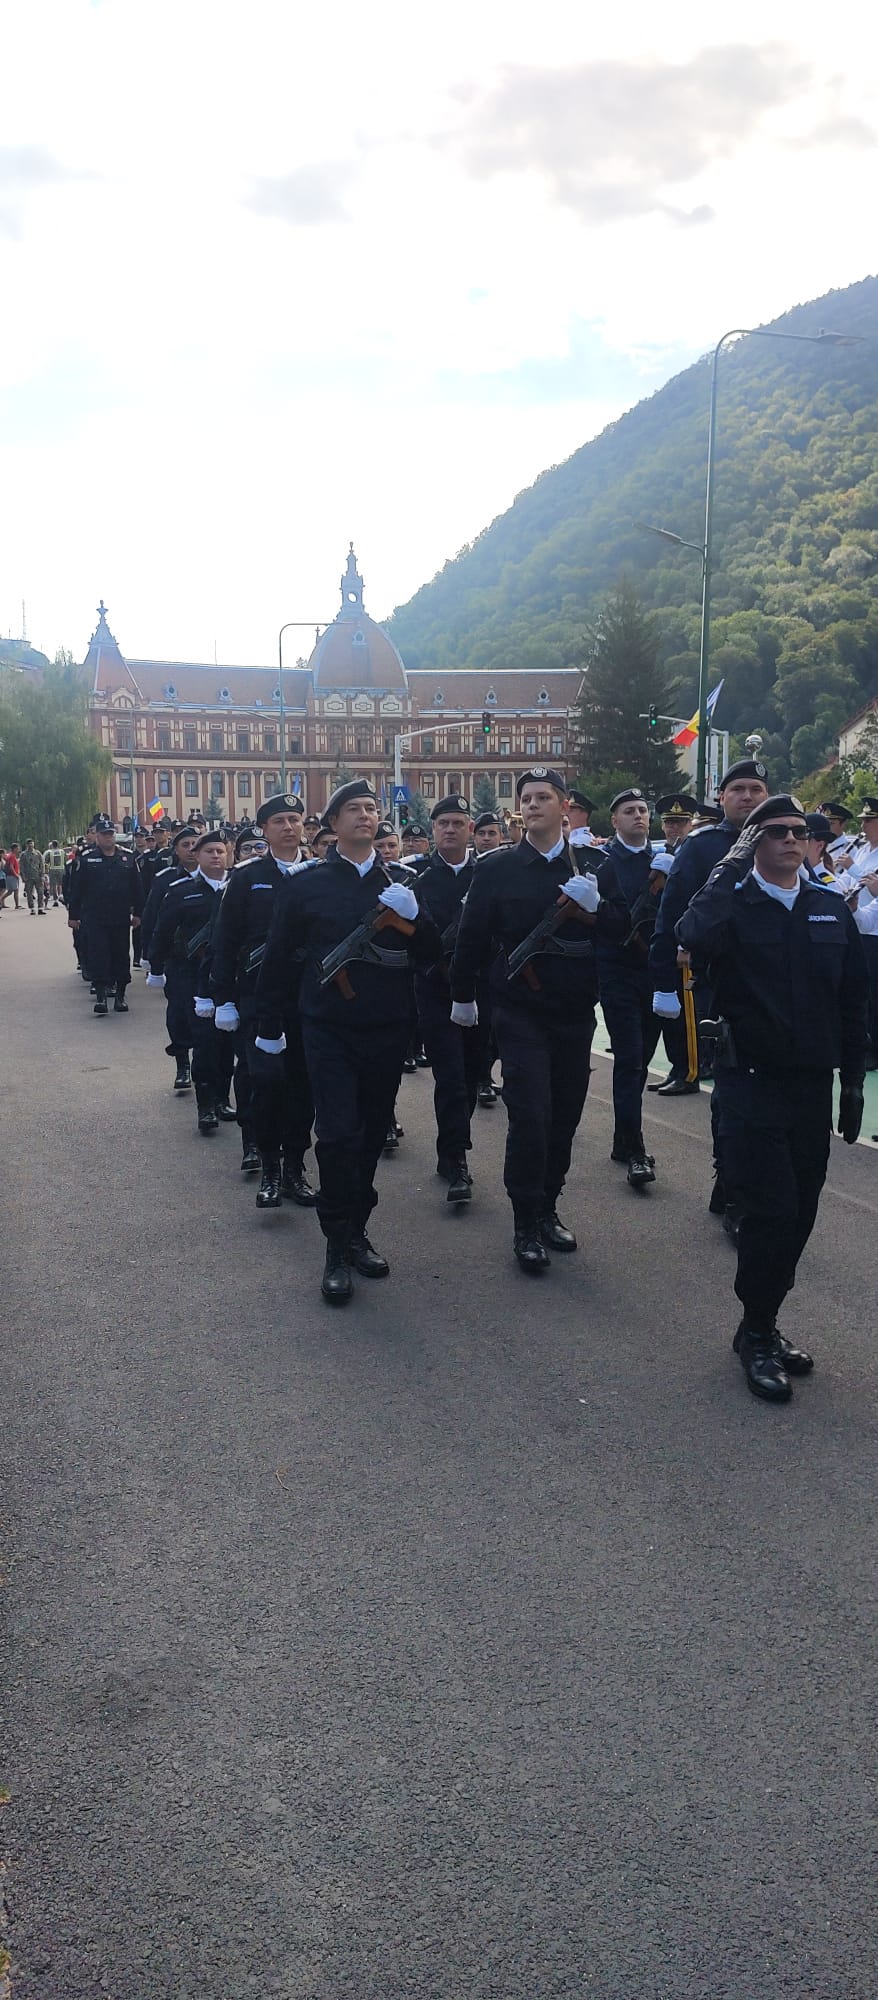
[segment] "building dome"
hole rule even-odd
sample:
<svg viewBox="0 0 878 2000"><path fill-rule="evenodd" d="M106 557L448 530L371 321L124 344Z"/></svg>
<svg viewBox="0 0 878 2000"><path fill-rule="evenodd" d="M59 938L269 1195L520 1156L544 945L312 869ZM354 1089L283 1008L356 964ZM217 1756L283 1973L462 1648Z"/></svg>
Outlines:
<svg viewBox="0 0 878 2000"><path fill-rule="evenodd" d="M333 690L407 693L406 673L400 654L383 629L365 613L363 606L363 581L358 571L352 543L341 583L342 606L338 616L318 640L308 663L316 696Z"/></svg>

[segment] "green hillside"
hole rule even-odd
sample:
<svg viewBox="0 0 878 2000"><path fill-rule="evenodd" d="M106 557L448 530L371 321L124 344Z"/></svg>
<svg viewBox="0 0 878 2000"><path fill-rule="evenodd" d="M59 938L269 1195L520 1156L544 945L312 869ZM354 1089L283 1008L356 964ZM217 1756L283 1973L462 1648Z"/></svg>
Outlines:
<svg viewBox="0 0 878 2000"><path fill-rule="evenodd" d="M723 351L720 364L715 502L711 682L727 677L716 724L738 734L759 726L782 761L789 748L794 773L810 771L831 751L838 725L878 691L878 277L792 310L771 325L789 332L815 334L822 328L859 336L860 345L814 347L754 338ZM639 531L636 519L662 524L697 544L702 538L710 366L705 357L540 479L393 616L388 627L409 666L545 666L580 663L585 657L585 630L603 595L627 570L656 619L675 710L687 714L696 704L700 617L699 559Z"/></svg>

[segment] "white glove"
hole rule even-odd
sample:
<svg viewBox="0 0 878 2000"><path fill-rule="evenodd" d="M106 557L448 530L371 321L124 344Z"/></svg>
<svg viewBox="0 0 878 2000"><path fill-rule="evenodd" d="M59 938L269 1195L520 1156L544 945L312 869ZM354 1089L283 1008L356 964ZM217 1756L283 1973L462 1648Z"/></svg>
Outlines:
<svg viewBox="0 0 878 2000"><path fill-rule="evenodd" d="M681 1005L677 992L654 992L652 1006L653 1013L662 1018L669 1019L675 1019L679 1017L681 1012Z"/></svg>
<svg viewBox="0 0 878 2000"><path fill-rule="evenodd" d="M147 987L155 989L165 989L165 974L158 975L151 972L147 976L146 983Z"/></svg>
<svg viewBox="0 0 878 2000"><path fill-rule="evenodd" d="M593 913L597 910L600 899L600 894L596 878L592 875L576 875L561 885L561 893L573 901L586 912Z"/></svg>
<svg viewBox="0 0 878 2000"><path fill-rule="evenodd" d="M571 830L567 837L569 846L575 848L587 847L593 844L595 838L588 827L579 827Z"/></svg>
<svg viewBox="0 0 878 2000"><path fill-rule="evenodd" d="M255 1037L255 1047L264 1053L271 1056L282 1054L287 1047L285 1033L276 1039L267 1039L259 1036Z"/></svg>
<svg viewBox="0 0 878 2000"><path fill-rule="evenodd" d="M478 1007L476 1001L470 1002L456 1002L452 1004L450 1016L452 1023L463 1028L475 1028L478 1024Z"/></svg>
<svg viewBox="0 0 878 2000"><path fill-rule="evenodd" d="M196 996L194 1002L194 1006L196 1018L201 1019L209 1019L214 1015L215 1009L215 1004L211 999L203 997Z"/></svg>
<svg viewBox="0 0 878 2000"><path fill-rule="evenodd" d="M141 962L141 968L143 971L146 978L149 974L151 969L149 961L142 959Z"/></svg>
<svg viewBox="0 0 878 2000"><path fill-rule="evenodd" d="M379 896L379 902L399 916L414 923L419 913L419 906L414 892L404 884L393 882Z"/></svg>
<svg viewBox="0 0 878 2000"><path fill-rule="evenodd" d="M215 1009L214 1024L217 1029L226 1032L234 1032L240 1027L240 1019L238 1011L233 1002L226 1002Z"/></svg>
<svg viewBox="0 0 878 2000"><path fill-rule="evenodd" d="M650 870L663 873L666 877L670 872L674 862L675 856L667 851L662 851L652 855L650 862Z"/></svg>

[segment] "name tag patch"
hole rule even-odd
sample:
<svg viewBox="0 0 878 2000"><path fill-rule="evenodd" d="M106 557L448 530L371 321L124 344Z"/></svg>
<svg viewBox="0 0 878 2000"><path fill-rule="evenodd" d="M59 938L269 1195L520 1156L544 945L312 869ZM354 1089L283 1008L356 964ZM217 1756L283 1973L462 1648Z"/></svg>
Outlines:
<svg viewBox="0 0 878 2000"><path fill-rule="evenodd" d="M837 926L838 920L835 915L810 913L808 917L809 923L818 923L822 924L829 923Z"/></svg>

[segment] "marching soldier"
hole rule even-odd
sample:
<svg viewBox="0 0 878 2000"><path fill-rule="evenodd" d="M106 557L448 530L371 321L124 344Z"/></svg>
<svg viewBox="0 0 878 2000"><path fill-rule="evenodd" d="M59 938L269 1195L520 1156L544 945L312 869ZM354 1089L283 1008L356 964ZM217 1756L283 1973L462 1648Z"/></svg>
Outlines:
<svg viewBox="0 0 878 2000"><path fill-rule="evenodd" d="M662 1022L662 1038L671 1067L667 1077L660 1082L646 1085L650 1092L664 1096L698 1094L700 1087L697 1076L690 1080L687 1040L683 1018L679 1017ZM693 829L698 808L695 800L684 792L665 795L657 800L655 811L661 818L663 840L661 844L654 844L654 852L662 851L674 858ZM677 979L678 998L682 997L679 973Z"/></svg>
<svg viewBox="0 0 878 2000"><path fill-rule="evenodd" d="M660 1024L652 1009L652 989L648 967L648 951L660 898L674 857L653 851L649 842L650 809L641 789L633 787L616 794L610 807L613 835L598 864L598 883L603 895L626 902L629 920L626 932L620 939L604 930L596 941L601 1004L613 1050L613 1093L615 1126L611 1158L626 1165L628 1185L641 1192L655 1180L654 1158L646 1152L642 1129L642 1097L649 1065L660 1034Z"/></svg>
<svg viewBox="0 0 878 2000"><path fill-rule="evenodd" d="M473 823L472 847L476 858L487 852L493 851L503 844L503 832L499 817L494 811L485 811L476 817Z"/></svg>
<svg viewBox="0 0 878 2000"><path fill-rule="evenodd" d="M629 927L627 907L615 889L604 899L594 873L580 874L561 829L567 788L558 771L537 766L518 777L517 790L524 832L521 842L479 859L460 922L452 969L453 1022L472 1029L478 1022L477 981L489 963L495 1035L503 1070L503 1097L509 1121L503 1178L514 1217L513 1251L522 1270L535 1276L549 1267L548 1249L569 1253L576 1249L576 1235L559 1220L557 1209L588 1088L597 991L596 935L624 936Z"/></svg>
<svg viewBox="0 0 878 2000"><path fill-rule="evenodd" d="M149 973L153 934L165 896L174 884L194 874L198 865L195 851L198 837L198 829L189 824L176 831L167 850L167 861L152 871L151 884L146 900L141 929L141 963ZM175 1063L174 1092L191 1089L191 1042L176 1042L174 1030L181 1027L186 1018L185 1010L175 1008L169 998L166 1013L166 1025L169 1038L165 1052Z"/></svg>
<svg viewBox="0 0 878 2000"><path fill-rule="evenodd" d="M83 926L87 936L88 971L95 989L94 1014L104 1016L108 1013L107 989L114 988L114 1013L128 1013L125 993L130 980L130 940L132 927L140 924L143 901L142 885L132 858L117 849L114 823L106 815L97 815L94 821L94 850L86 851L72 876L69 887L68 924L75 933Z"/></svg>
<svg viewBox="0 0 878 2000"><path fill-rule="evenodd" d="M230 1074L226 1053L213 1024L214 1007L204 990L206 982L205 970L221 894L227 878L225 844L220 835L208 832L195 839L196 868L170 884L157 915L151 942L148 987L166 991L168 1032L172 1045L192 1050L192 1077L196 1092L198 1132L207 1137L218 1129L221 1108L227 1105Z"/></svg>
<svg viewBox="0 0 878 2000"><path fill-rule="evenodd" d="M480 1108L493 1108L498 1100L498 1091L493 1079L493 1066L498 1056L492 1029L490 989L487 977L479 981L476 997L479 1018L478 1035L480 1055L477 1101ZM503 846L503 828L499 815L492 811L485 811L475 819L473 829L473 854L476 859Z"/></svg>
<svg viewBox="0 0 878 2000"><path fill-rule="evenodd" d="M317 1212L327 1245L321 1291L328 1303L343 1304L352 1296L351 1268L367 1278L386 1277L389 1267L365 1234L377 1198L374 1181L398 1089L410 1023L411 968L437 958L441 949L435 926L418 905L408 870L398 863L381 864L373 848L379 810L369 783L359 778L337 788L325 810L324 821L337 838L324 864L313 864L283 887L257 982L258 1048L277 1066L291 1019L298 998L304 1048L316 1106L316 1153L320 1171Z"/></svg>
<svg viewBox="0 0 878 2000"><path fill-rule="evenodd" d="M590 818L595 806L584 791L578 788L572 788L568 794L567 813L570 831L578 834L579 838L575 844L582 846L592 844L594 838L590 828Z"/></svg>
<svg viewBox="0 0 878 2000"><path fill-rule="evenodd" d="M797 1265L813 1227L827 1167L833 1110L833 1072L841 1072L840 1133L849 1145L857 1140L862 1119L866 1040L866 974L861 942L843 899L802 875L807 833L803 808L791 794L767 797L746 818L743 829L676 926L680 946L707 965L719 1030L715 1082L724 1181L739 1218L735 1290L743 1310L733 1344L753 1394L776 1403L790 1399L792 1377L810 1372L813 1358L780 1333L776 1317L794 1282Z"/></svg>
<svg viewBox="0 0 878 2000"><path fill-rule="evenodd" d="M257 1026L256 992L258 973L279 890L286 880L309 866L301 857L304 822L304 804L296 795L278 794L263 802L257 813L257 825L267 850L234 869L224 894L213 941L210 994L216 1005L215 1023L218 1031L234 1035L240 1031L250 1084L249 1102L237 1101L243 1148L242 1171L252 1172L254 1146L261 1156L262 1178L255 1202L259 1208L279 1208L284 1198L304 1207L314 1206L315 1195L305 1175L304 1156L311 1144L313 1103L291 982L284 1063L269 1064L256 1046ZM249 837L241 836L242 851Z"/></svg>
<svg viewBox="0 0 878 2000"><path fill-rule="evenodd" d="M437 1173L447 1184L446 1202L457 1205L471 1201L472 1183L466 1158L471 1146L471 1121L477 1099L482 1044L481 1033L467 1033L451 1021L449 975L464 901L473 880L474 864L468 848L473 829L467 798L451 794L434 805L431 816L435 849L418 880L418 901L435 922L442 942L442 959L415 974L415 990L423 1046L434 1077L434 1104L437 1132Z"/></svg>

